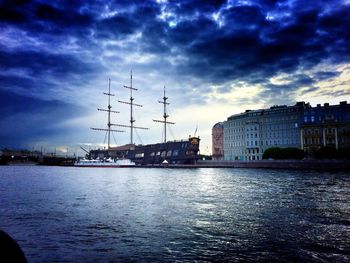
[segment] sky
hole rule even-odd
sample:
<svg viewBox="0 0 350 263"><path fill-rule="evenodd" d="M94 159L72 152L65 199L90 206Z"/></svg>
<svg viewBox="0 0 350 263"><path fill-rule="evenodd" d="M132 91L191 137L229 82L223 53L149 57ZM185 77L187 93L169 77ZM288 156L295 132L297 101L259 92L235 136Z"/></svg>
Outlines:
<svg viewBox="0 0 350 263"><path fill-rule="evenodd" d="M117 101L129 99L129 91L122 86L130 84L130 72L133 71L134 102L144 107L134 107L135 126L146 127L150 130L138 130L134 137L137 144L157 143L163 139L162 126L151 119L162 119L163 107L158 102L163 96L164 85L170 104L168 108L169 120L176 123L169 128L168 140L187 139L189 135L199 135L201 139L201 153L211 154L211 130L213 125L247 109L259 109L277 105L294 105L296 101L310 102L314 106L318 103L338 104L341 100L350 102L350 0L308 1L296 0L212 1L204 0L182 1L144 1L132 0L110 1L68 0L34 1L16 0L0 1L0 147L36 149L66 153L79 152L80 146L90 149L106 145L105 132L91 131L91 127L106 128L107 115L96 108L107 108L108 97L102 94L108 91L108 79L111 78L112 109L121 113L112 115L112 123L128 125L130 117L128 106ZM130 143L130 131L119 127L124 133L114 133L111 141L114 146Z"/></svg>

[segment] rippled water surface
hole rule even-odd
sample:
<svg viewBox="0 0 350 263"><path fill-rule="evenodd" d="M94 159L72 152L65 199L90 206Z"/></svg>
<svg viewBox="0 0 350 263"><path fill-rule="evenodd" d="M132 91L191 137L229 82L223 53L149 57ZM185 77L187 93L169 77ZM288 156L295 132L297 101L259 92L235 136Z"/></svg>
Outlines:
<svg viewBox="0 0 350 263"><path fill-rule="evenodd" d="M255 169L188 169L94 168L17 166L2 166L0 170L0 228L9 233L21 246L29 262L108 262L133 261L137 262L208 261L313 261L319 262L338 261L343 262L350 261L350 174L345 172L332 172Z"/></svg>

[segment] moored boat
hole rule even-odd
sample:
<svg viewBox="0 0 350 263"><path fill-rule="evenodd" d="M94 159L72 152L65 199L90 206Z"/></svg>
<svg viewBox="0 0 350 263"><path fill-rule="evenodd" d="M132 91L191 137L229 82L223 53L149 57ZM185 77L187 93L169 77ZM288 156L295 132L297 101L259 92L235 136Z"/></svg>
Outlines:
<svg viewBox="0 0 350 263"><path fill-rule="evenodd" d="M74 166L79 167L132 167L136 164L128 159L114 159L110 158L98 159L88 159L82 158L84 159L80 159L74 163Z"/></svg>

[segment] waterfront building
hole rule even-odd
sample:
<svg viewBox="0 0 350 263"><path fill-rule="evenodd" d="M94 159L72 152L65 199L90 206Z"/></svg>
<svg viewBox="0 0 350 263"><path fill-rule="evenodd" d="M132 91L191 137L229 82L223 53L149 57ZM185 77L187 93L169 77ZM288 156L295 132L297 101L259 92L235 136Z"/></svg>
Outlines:
<svg viewBox="0 0 350 263"><path fill-rule="evenodd" d="M263 153L267 148L276 147L286 148L287 147L295 147L300 148L301 142L300 130L301 118L304 109L311 106L303 102L299 102L292 106L273 106L268 109L252 110L247 110L243 113L232 115L224 123L224 160L261 160Z"/></svg>
<svg viewBox="0 0 350 263"><path fill-rule="evenodd" d="M273 106L268 109L252 110L247 110L243 113L232 115L223 123L224 131L224 152L225 160L261 160L264 152L267 148L276 147L284 148L289 147L293 147L301 149L311 156L320 148L328 146L333 147L337 149L341 148L350 147L350 105L345 100L338 105L330 105L326 102L322 107L319 103L316 107L312 107L309 103L299 102L292 106Z"/></svg>
<svg viewBox="0 0 350 263"><path fill-rule="evenodd" d="M315 107L310 107L305 109L302 116L301 137L301 148L310 155L313 155L319 148L329 146L337 149L345 147L350 147L350 104L344 101L337 105L329 105L329 103L325 103L323 107L319 104Z"/></svg>
<svg viewBox="0 0 350 263"><path fill-rule="evenodd" d="M212 159L215 160L223 160L224 158L224 130L223 123L221 122L219 122L215 124L212 129Z"/></svg>

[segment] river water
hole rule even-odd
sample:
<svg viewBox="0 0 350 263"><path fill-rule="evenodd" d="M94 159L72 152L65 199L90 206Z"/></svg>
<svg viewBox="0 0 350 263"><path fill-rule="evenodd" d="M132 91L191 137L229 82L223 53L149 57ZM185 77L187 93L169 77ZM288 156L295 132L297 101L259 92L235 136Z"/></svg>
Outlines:
<svg viewBox="0 0 350 263"><path fill-rule="evenodd" d="M8 233L19 243L29 262L130 262L257 261L305 261L326 262L331 261L350 262L350 175L346 172L328 172L260 169L172 169L128 168L116 169L108 168L43 167L33 166L1 166L0 171L0 228Z"/></svg>

